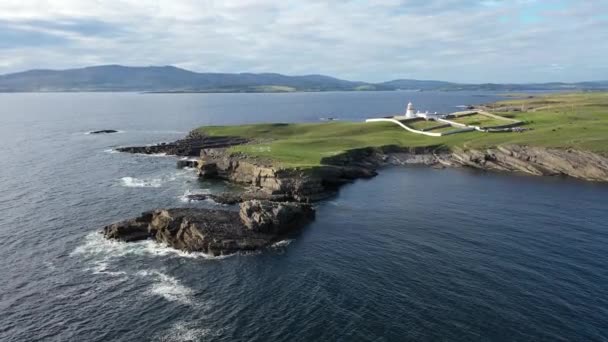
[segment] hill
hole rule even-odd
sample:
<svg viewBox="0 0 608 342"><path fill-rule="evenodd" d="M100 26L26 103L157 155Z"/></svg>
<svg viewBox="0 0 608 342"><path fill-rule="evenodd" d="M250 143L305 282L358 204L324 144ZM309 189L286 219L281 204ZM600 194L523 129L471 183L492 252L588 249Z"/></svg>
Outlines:
<svg viewBox="0 0 608 342"><path fill-rule="evenodd" d="M171 66L130 67L117 65L102 65L75 69L59 70L32 70L4 75L0 75L0 92L65 92L88 91L131 91L154 92L282 92L305 91L357 91L396 90L400 89L425 91L434 90L450 91L467 90L509 91L546 90L591 90L608 89L608 81L596 82L524 84L465 84L439 81L400 79L379 83L357 82L321 75L290 76L274 73L199 73Z"/></svg>
<svg viewBox="0 0 608 342"><path fill-rule="evenodd" d="M116 65L107 65L65 70L33 70L0 76L0 91L9 92L68 91L141 91L164 92L245 92L286 91L315 91L338 90L353 90L366 84L362 82L352 82L321 75L289 76L273 73L264 73L260 74L248 73L231 74L227 73L198 73L170 66L156 67L128 67Z"/></svg>

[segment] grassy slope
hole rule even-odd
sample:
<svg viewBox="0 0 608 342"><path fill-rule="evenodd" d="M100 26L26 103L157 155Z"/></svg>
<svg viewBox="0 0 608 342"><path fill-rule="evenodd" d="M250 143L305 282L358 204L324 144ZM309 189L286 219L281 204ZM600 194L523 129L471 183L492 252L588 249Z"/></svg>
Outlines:
<svg viewBox="0 0 608 342"><path fill-rule="evenodd" d="M245 153L252 156L270 159L284 166L311 166L318 165L323 157L334 155L353 148L388 145L417 146L443 145L448 147L480 148L509 143L550 147L575 148L608 155L608 93L578 93L553 95L522 100L518 99L499 102L493 112L497 114L506 114L513 118L524 121L526 127L534 129L521 133L490 133L470 132L440 137L431 137L410 133L393 124L389 123L335 122L305 124L268 124L233 126L211 126L198 128L209 135L225 135L246 137L255 139L256 143L233 147L231 150ZM501 107L510 106L520 106L524 105L525 112L501 113Z"/></svg>

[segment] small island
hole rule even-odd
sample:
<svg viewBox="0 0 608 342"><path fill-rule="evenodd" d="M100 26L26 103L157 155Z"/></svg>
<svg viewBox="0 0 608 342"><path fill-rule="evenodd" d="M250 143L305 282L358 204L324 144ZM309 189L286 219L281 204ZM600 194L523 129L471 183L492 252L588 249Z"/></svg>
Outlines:
<svg viewBox="0 0 608 342"><path fill-rule="evenodd" d="M608 92L584 92L580 93L534 96L520 96L504 101L470 108L465 115L454 115L443 121L412 115L411 106L402 119L399 113L390 117L389 121L354 122L334 121L318 123L286 124L282 123L229 126L208 126L195 129L185 139L153 146L125 147L118 151L134 153L165 153L185 157L177 162L179 166L194 166L202 179L221 179L245 185L244 191L205 195L192 195L192 200L209 199L226 204L241 204L240 214L202 209L170 209L144 213L140 218L105 227L105 237L129 241L150 238L187 251L204 251L215 255L262 248L300 227L311 219L313 210L307 203L318 201L334 195L342 185L356 179L374 177L381 166L418 164L436 167L467 167L484 170L524 173L541 176L567 176L589 181L607 182L608 176ZM459 129L457 134L426 135L418 133L447 128L461 125L470 129ZM419 132L403 129L403 124ZM223 229L211 229L215 225Z"/></svg>

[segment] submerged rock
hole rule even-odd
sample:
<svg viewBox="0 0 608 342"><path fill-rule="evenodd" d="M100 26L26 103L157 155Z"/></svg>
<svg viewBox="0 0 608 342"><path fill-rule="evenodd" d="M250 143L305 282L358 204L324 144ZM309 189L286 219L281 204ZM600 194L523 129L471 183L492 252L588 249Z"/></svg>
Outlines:
<svg viewBox="0 0 608 342"><path fill-rule="evenodd" d="M269 245L279 240L287 234L293 232L314 218L314 210L310 205L297 203L284 203L265 201L248 201L241 204L241 211L191 208L160 209L144 213L139 217L112 224L103 228L103 233L106 238L128 242L141 240L150 238L177 249L192 252L202 252L215 255L230 254L240 251L249 251L259 249Z"/></svg>
<svg viewBox="0 0 608 342"><path fill-rule="evenodd" d="M88 133L90 134L105 134L118 133L118 131L117 130L113 130L110 129L106 130L102 130L92 131Z"/></svg>

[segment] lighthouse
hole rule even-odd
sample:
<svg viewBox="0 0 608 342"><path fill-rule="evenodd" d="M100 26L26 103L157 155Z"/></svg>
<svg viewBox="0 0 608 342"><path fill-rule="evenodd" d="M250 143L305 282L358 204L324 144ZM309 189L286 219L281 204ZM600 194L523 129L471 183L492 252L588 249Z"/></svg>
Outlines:
<svg viewBox="0 0 608 342"><path fill-rule="evenodd" d="M410 101L407 106L407 108L405 116L407 118L415 118L416 116L413 105Z"/></svg>

